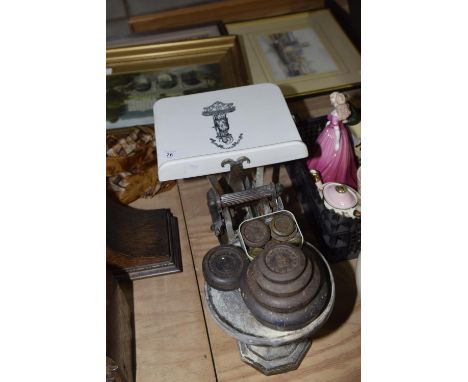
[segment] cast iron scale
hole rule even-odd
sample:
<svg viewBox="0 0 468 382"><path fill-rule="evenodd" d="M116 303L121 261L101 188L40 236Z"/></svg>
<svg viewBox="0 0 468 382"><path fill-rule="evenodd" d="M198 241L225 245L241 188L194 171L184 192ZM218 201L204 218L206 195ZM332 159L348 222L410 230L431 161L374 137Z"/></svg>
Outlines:
<svg viewBox="0 0 468 382"><path fill-rule="evenodd" d="M244 156L236 160L228 159L222 161L221 167L230 166L230 171L226 174L222 174L219 180L215 175L207 175L212 187L207 194L209 208L213 223L211 228L219 240L221 244L238 244L239 240L238 235L236 232L239 225L243 220L266 214L283 209L283 205L280 195L282 191L281 185L272 183L263 186L263 176L264 168L259 166L256 170L256 175L255 180L252 180L248 171L244 170L243 165L244 162L250 163L250 159Z"/></svg>
<svg viewBox="0 0 468 382"><path fill-rule="evenodd" d="M203 271L205 278L205 299L213 318L225 332L237 340L241 359L266 375L281 373L296 369L311 346L311 337L329 317L334 304L335 290L332 273L321 253L309 243L303 243L302 235L293 214L285 210L281 198L282 186L274 183L264 184L264 165L307 157L307 150L300 138L279 87L271 84L261 84L188 96L174 97L158 101L154 106L159 175L161 180L207 175L211 185L207 198L212 221L211 228L221 244L207 252L203 260ZM201 109L201 117L212 116L217 139L201 140L205 120L198 117L196 111ZM188 149L186 144L176 138L185 132L194 146ZM243 111L239 113L227 120L226 112ZM187 110L183 117L175 110ZM175 126L184 128L176 134ZM221 103L220 98L230 100ZM218 149L213 149L207 141Z"/></svg>

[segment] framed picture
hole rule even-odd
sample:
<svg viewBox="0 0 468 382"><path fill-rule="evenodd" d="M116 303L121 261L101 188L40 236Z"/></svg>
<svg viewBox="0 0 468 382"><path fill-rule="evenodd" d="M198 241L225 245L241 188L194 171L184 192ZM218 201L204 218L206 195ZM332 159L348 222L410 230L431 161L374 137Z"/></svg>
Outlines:
<svg viewBox="0 0 468 382"><path fill-rule="evenodd" d="M107 49L106 108L106 128L118 128L149 124L153 124L153 105L156 100L167 97L191 94L245 85L247 77L237 41L236 36L223 36L212 38Z"/></svg>
<svg viewBox="0 0 468 382"><path fill-rule="evenodd" d="M129 35L114 37L107 39L106 46L108 48L122 47L147 44L151 44L198 39L213 37L217 37L228 34L223 23L219 22L210 24L200 25L182 29L175 29L157 32L150 32L134 33Z"/></svg>
<svg viewBox="0 0 468 382"><path fill-rule="evenodd" d="M280 86L286 98L296 97L355 87L360 84L360 55L327 9L284 16L226 25L228 32L239 36L240 42L248 68L250 80L253 84L268 82L276 83Z"/></svg>

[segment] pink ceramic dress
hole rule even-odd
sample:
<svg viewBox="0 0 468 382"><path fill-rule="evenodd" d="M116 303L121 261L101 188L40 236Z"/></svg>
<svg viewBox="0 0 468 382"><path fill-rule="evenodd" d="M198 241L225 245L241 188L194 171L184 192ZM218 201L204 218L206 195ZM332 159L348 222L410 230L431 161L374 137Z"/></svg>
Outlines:
<svg viewBox="0 0 468 382"><path fill-rule="evenodd" d="M311 154L307 161L308 168L319 171L323 183L334 182L345 184L357 190L357 170L353 150L347 130L341 121L331 114L327 115L329 121L316 140L317 147ZM336 138L334 126L338 126L340 133L340 142L338 150L336 152L335 143Z"/></svg>

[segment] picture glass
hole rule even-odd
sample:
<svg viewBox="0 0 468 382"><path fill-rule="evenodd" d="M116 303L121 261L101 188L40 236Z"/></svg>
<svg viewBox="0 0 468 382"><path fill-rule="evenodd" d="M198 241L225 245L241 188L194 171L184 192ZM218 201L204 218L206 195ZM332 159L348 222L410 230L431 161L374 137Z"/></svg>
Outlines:
<svg viewBox="0 0 468 382"><path fill-rule="evenodd" d="M311 28L305 28L286 32L274 33L257 36L256 40L267 61L272 73L274 79L279 81L305 75L336 71L338 67L324 46L316 32Z"/></svg>
<svg viewBox="0 0 468 382"><path fill-rule="evenodd" d="M118 128L149 124L153 124L153 105L157 100L167 97L185 95L221 89L223 86L219 64L206 64L204 65L195 65L148 72L113 75L107 76L106 81L106 128Z"/></svg>

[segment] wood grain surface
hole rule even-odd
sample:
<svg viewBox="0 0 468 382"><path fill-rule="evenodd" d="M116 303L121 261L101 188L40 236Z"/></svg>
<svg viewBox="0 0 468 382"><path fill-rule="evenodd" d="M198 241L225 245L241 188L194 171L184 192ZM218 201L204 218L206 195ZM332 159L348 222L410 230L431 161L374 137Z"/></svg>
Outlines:
<svg viewBox="0 0 468 382"><path fill-rule="evenodd" d="M173 214L178 217L184 270L180 273L134 281L134 290L137 374L136 382L177 381L271 381L335 381L352 382L360 380L360 300L357 296L354 273L355 261L338 263L332 266L335 279L337 294L334 310L329 321L318 333L299 369L288 373L267 377L241 361L236 341L221 330L212 318L200 293L204 287L202 260L207 251L219 243L210 229L211 221L206 202L206 194L210 185L205 177L179 180L177 187L152 199L140 199L131 205L140 208L170 208ZM303 231L307 231L307 222L300 217L300 206L294 205L294 193L285 169L282 165L279 169L279 179L285 187L284 198L285 204L297 217ZM271 167L265 171L266 182L274 175ZM313 232L309 237L304 233L308 240L313 240Z"/></svg>
<svg viewBox="0 0 468 382"><path fill-rule="evenodd" d="M158 194L154 199L140 199L131 204L133 207L145 209L162 208L170 208L172 213L178 218L183 266L183 272L134 281L134 303L135 313L136 355L137 365L136 370L137 382L176 381L216 381L213 368L202 309L193 264L178 187L174 188L166 193Z"/></svg>
<svg viewBox="0 0 468 382"><path fill-rule="evenodd" d="M106 354L112 365L119 367L112 375L116 376L116 379L122 377L122 382L135 382L135 340L133 327L134 323L133 294L133 287L131 281L125 280L118 281L109 270L106 273ZM106 360L106 368L108 363Z"/></svg>
<svg viewBox="0 0 468 382"><path fill-rule="evenodd" d="M108 196L106 202L106 239L107 243L106 254L107 267L114 272L114 276L118 278L140 279L161 274L180 272L182 268L179 233L177 220L167 208L155 209L148 210L135 208L123 205Z"/></svg>
<svg viewBox="0 0 468 382"><path fill-rule="evenodd" d="M360 380L360 300L357 296L354 273L355 261L338 263L332 267L335 279L337 294L334 310L329 321L318 333L312 344L311 348L298 369L288 373L266 377L241 361L235 340L223 332L211 317L204 299L202 299L217 378L220 381L304 381L336 381L351 382ZM190 180L178 180L196 271L198 276L199 289L203 292L204 282L202 271L202 260L207 251L218 244L217 240L209 228L211 223L206 204L206 193L209 188L209 183L206 178L197 178ZM291 183L283 166L281 166L279 173L280 182L285 186L285 206L289 200L294 201ZM265 181L272 177L272 168L268 168L265 172Z"/></svg>

